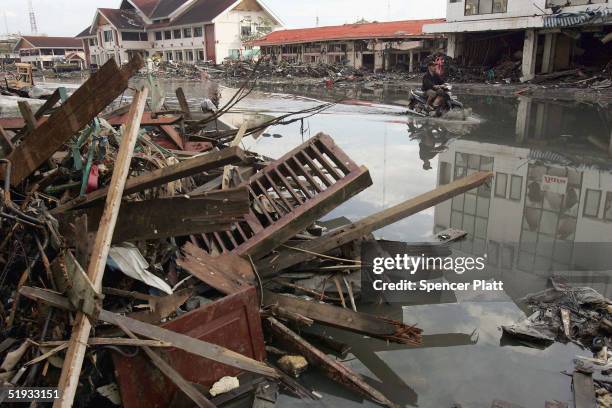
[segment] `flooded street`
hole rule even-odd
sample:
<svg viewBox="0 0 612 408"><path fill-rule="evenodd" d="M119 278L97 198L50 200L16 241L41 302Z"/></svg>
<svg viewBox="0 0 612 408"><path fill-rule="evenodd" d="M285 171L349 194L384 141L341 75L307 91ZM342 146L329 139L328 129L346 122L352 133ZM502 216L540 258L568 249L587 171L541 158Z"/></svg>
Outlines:
<svg viewBox="0 0 612 408"><path fill-rule="evenodd" d="M257 91L239 105L239 110L275 115L316 105L318 100L350 99L349 104L339 104L321 114L287 126L272 127L262 138L245 140L245 147L275 159L319 132L326 132L358 163L369 167L374 185L331 213L328 219L344 216L354 221L478 170L491 170L497 173L494 184L463 195L376 232L378 238L411 242L426 241L435 233L450 227L466 230L469 238L453 246L457 252L477 256L487 253L488 266L481 276L446 276L446 280L502 279L506 291L485 296L481 293L434 296L429 299L415 299L415 304L370 306L370 310L424 328L424 345L419 348L394 345L328 328L327 332L353 346L347 363L393 400L403 405L437 408L460 403L462 407L487 407L497 398L528 407L540 407L545 400L571 401L571 378L560 372L571 369L574 356L591 354L573 345L554 344L544 349L530 348L502 337L500 325L512 323L525 315L518 299L545 288L553 268L570 283L590 286L609 297L612 293L611 263L607 255L612 239L612 164L609 153L612 110L598 106L516 98L457 95L474 113L467 126L461 122L414 119L398 114L401 109L376 104L400 104L406 100L406 90L304 89L302 96L291 96L281 88ZM305 382L324 395L323 405L348 407L374 404L360 399L311 371ZM540 185L544 174L568 179L565 197ZM198 99L197 85L184 86L189 98ZM304 404L285 396L293 404ZM372 107L362 101L374 102Z"/></svg>
<svg viewBox="0 0 612 408"><path fill-rule="evenodd" d="M460 404L464 408L488 408L495 398L528 407L542 407L545 400L571 401L571 378L561 372L572 372L575 355L592 356L571 343L534 348L502 336L501 325L510 324L525 316L525 307L519 301L524 295L545 289L552 274L572 284L591 287L608 297L612 296L612 174L611 145L612 109L595 105L535 100L525 97L509 98L458 94L459 99L473 111L468 122L409 118L398 105L406 103L408 88L336 88L328 91L321 87L300 89L300 95L291 95L286 87L261 87L238 105L236 113L279 115L315 106L324 101L346 100L323 113L289 125L272 127L258 139L246 138L243 147L276 159L319 132L327 133L356 163L368 166L374 185L329 214L326 219L346 217L354 221L482 169L497 173L494 182L375 232L377 238L410 242L431 241L435 234L451 227L467 231L468 238L453 245L455 252L469 256L487 256L487 269L464 275L446 274L446 281L503 280L504 292L439 293L404 304L358 306L360 311L376 313L424 328L423 345L418 348L393 344L333 329L324 329L335 338L351 345L351 353L344 362L392 400L406 407L445 408ZM324 396L320 404L331 407L377 406L310 370L304 378L306 384ZM204 93L199 82L167 82L165 86L169 96L177 86L182 86L191 105L197 108ZM279 406L301 406L309 403L283 395ZM232 96L233 89L222 88L222 102ZM563 185L546 184L551 177Z"/></svg>

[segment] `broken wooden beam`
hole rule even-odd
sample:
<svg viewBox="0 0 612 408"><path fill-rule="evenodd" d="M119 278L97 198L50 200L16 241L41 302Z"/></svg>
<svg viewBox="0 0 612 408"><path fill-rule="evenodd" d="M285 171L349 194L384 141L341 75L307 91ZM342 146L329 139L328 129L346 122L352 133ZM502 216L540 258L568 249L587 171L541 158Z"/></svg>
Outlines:
<svg viewBox="0 0 612 408"><path fill-rule="evenodd" d="M27 101L18 101L18 107L23 118L24 118L26 131L30 132L34 130L37 126L37 121L35 117L31 107Z"/></svg>
<svg viewBox="0 0 612 408"><path fill-rule="evenodd" d="M421 344L421 336L422 330L413 326L406 325L401 322L338 307L334 305L304 299L293 296L274 293L269 291L264 291L264 306L276 306L292 313L296 313L319 323L347 330L381 339L403 344L417 345Z"/></svg>
<svg viewBox="0 0 612 408"><path fill-rule="evenodd" d="M247 160L246 156L243 150L237 147L225 149L221 151L207 153L203 155L191 158L180 163L153 171L145 174L128 179L124 191L124 195L128 195L166 184L170 182L194 175L208 170L215 169L224 165L242 162ZM97 201L104 199L108 192L108 187L95 191L82 197L77 198L58 207L51 211L52 214L56 214L74 209L88 206Z"/></svg>
<svg viewBox="0 0 612 408"><path fill-rule="evenodd" d="M330 357L313 346L290 329L273 317L268 317L267 322L275 338L282 342L284 346L294 352L304 356L311 365L318 367L332 380L358 392L367 398L379 404L389 407L397 408L397 405L391 401L381 393L370 386L367 383L360 375L347 367L343 364Z"/></svg>
<svg viewBox="0 0 612 408"><path fill-rule="evenodd" d="M180 196L160 198L141 201L126 201L122 202L112 241L114 243L155 239L161 239L228 230L233 223L240 221L249 210L250 206L249 195L245 187L223 191L215 191L192 196ZM72 211L58 215L63 231L67 231L77 216L87 215L87 230L91 232L97 230L104 209L100 204L86 209Z"/></svg>
<svg viewBox="0 0 612 408"><path fill-rule="evenodd" d="M47 121L41 124L23 140L8 157L14 163L11 179L12 186L19 184L60 149L62 145L94 119L101 111L127 89L129 78L135 74L143 65L142 57L137 54L129 63L119 69L113 59L108 62L71 95L61 108L52 114ZM0 178L4 177L2 172Z"/></svg>
<svg viewBox="0 0 612 408"><path fill-rule="evenodd" d="M180 86L179 88L177 88L175 92L182 112L183 112L184 118L187 120L191 120L192 116L188 103L183 90Z"/></svg>
<svg viewBox="0 0 612 408"><path fill-rule="evenodd" d="M573 383L572 383L574 398L574 408L597 408L598 406L596 398L596 393L592 374L588 374L577 371L573 372Z"/></svg>
<svg viewBox="0 0 612 408"><path fill-rule="evenodd" d="M445 201L455 196L478 187L494 177L492 172L478 172L448 184L375 214L371 215L356 222L337 229L317 239L306 241L278 254L272 254L256 262L257 269L262 277L271 277L292 266L317 258L317 254L324 254L332 250L359 239L372 232Z"/></svg>
<svg viewBox="0 0 612 408"><path fill-rule="evenodd" d="M7 156L13 151L14 147L13 142L12 144L12 139L8 134L4 128L0 124L0 148L4 154L6 156Z"/></svg>
<svg viewBox="0 0 612 408"><path fill-rule="evenodd" d="M87 272L87 276L96 291L100 294L102 280L118 215L124 188L129 173L130 165L140 128L140 120L145 108L149 88L144 88L135 92L129 114L130 120L126 126L116 160L116 166L113 172L105 206L93 247ZM92 325L87 315L79 310L72 328L72 334L62 369L58 386L62 391L60 398L55 401L53 407L58 408L67 408L72 406L78 385L81 370Z"/></svg>
<svg viewBox="0 0 612 408"><path fill-rule="evenodd" d="M210 402L194 385L189 382L156 352L147 346L140 346L161 373L167 377L182 391L200 408L215 408L215 405ZM122 322L118 321L117 323L118 327L128 335L131 339L138 339L134 333Z"/></svg>
<svg viewBox="0 0 612 408"><path fill-rule="evenodd" d="M154 126L171 125L176 123L180 120L180 116L172 115L159 115L154 118L151 112L145 112L143 115L143 119L141 123L144 126ZM112 115L107 118L108 123L113 126L120 126L125 124L127 120L126 112Z"/></svg>
<svg viewBox="0 0 612 408"><path fill-rule="evenodd" d="M223 254L217 257L212 256L194 244L189 242L182 247L182 254L176 261L177 265L197 278L222 293L227 294L235 293L243 289L247 286L254 284L255 278L250 262L234 254Z"/></svg>
<svg viewBox="0 0 612 408"><path fill-rule="evenodd" d="M136 334L151 339L171 343L174 348L178 348L192 354L232 367L273 378L279 378L280 374L274 369L263 363L217 345L166 329L104 310L99 310L98 317L100 321L115 325L119 322ZM20 290L20 294L29 299L46 303L52 306L65 310L75 311L68 299L55 292L44 289L34 288L25 286Z"/></svg>
<svg viewBox="0 0 612 408"><path fill-rule="evenodd" d="M38 120L40 119L59 102L62 98L62 93L65 92L65 87L63 90L59 90L63 88L57 88L45 102L42 106L41 105L34 115L35 119Z"/></svg>

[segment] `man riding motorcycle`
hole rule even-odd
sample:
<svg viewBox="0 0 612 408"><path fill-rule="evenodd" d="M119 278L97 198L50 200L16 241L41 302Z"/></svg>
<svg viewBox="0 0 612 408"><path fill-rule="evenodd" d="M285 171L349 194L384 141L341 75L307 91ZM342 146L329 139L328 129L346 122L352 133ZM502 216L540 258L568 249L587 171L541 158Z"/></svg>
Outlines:
<svg viewBox="0 0 612 408"><path fill-rule="evenodd" d="M445 82L440 75L437 74L436 69L436 65L433 61L428 64L428 72L423 76L422 89L425 93L427 97L427 107L431 110L438 108L444 101L444 91L442 86Z"/></svg>

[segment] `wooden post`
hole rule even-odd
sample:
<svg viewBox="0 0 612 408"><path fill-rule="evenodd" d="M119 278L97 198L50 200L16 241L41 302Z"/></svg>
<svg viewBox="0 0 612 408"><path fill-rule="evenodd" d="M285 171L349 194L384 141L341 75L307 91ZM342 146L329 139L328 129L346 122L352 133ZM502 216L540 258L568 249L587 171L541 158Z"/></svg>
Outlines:
<svg viewBox="0 0 612 408"><path fill-rule="evenodd" d="M191 120L192 118L189 106L184 93L183 89L180 87L176 89L176 94L181 110L183 113L185 119L187 120Z"/></svg>
<svg viewBox="0 0 612 408"><path fill-rule="evenodd" d="M7 156L11 153L14 148L14 146L11 140L11 138L2 126L0 124L0 148L3 152L5 156Z"/></svg>
<svg viewBox="0 0 612 408"><path fill-rule="evenodd" d="M33 131L36 127L37 121L31 108L31 107L27 101L18 101L18 106L22 116L24 118L26 130L29 132Z"/></svg>
<svg viewBox="0 0 612 408"><path fill-rule="evenodd" d="M134 148L140 128L140 123L146 104L148 88L136 92L129 114L128 121L121 142L120 148L117 156L104 211L92 251L87 274L96 291L101 292L101 284L115 226L126 181L128 175ZM69 346L64 362L58 386L62 392L60 399L56 400L53 406L57 408L62 407L66 408L72 406L78 385L81 370L92 325L84 313L77 312Z"/></svg>
<svg viewBox="0 0 612 408"><path fill-rule="evenodd" d="M240 144L247 130L248 126L248 122L245 120L238 131L236 136L232 142L231 141L230 147L234 147L237 148ZM223 172L221 189L224 190L229 188L231 179L231 172L232 166L227 164L224 168Z"/></svg>

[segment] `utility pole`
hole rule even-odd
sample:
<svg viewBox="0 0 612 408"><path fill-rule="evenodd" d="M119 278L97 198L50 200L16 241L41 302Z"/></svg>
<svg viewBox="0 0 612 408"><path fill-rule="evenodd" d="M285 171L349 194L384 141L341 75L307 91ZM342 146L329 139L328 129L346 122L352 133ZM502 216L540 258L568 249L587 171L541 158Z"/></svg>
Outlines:
<svg viewBox="0 0 612 408"><path fill-rule="evenodd" d="M31 31L32 34L37 34L38 32L37 26L35 13L33 7L32 0L28 0L29 14L30 23Z"/></svg>

